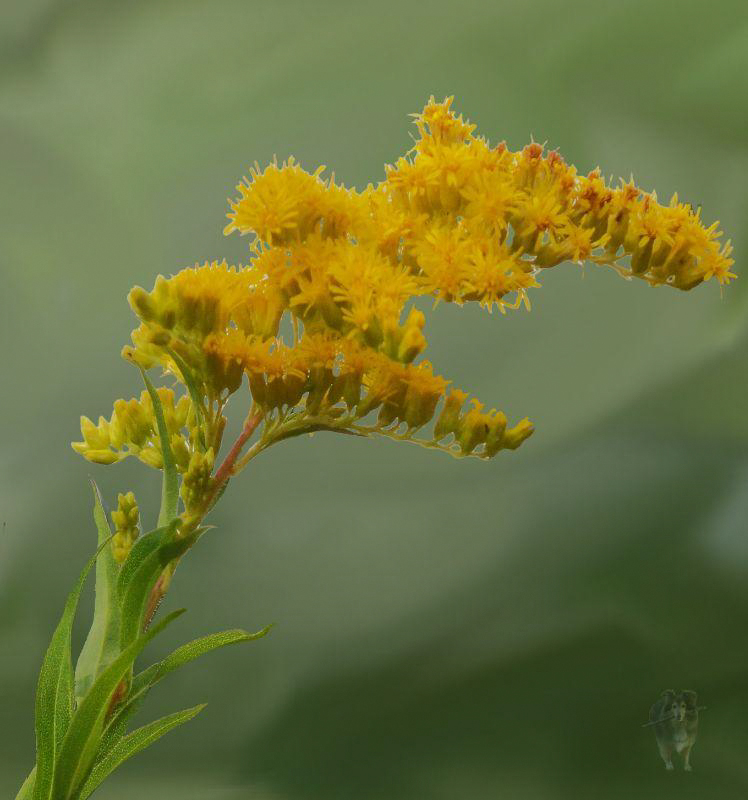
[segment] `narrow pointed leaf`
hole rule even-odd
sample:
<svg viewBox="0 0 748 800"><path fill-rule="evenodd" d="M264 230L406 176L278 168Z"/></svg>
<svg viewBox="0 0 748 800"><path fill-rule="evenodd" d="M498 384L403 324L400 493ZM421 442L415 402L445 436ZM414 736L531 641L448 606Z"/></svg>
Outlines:
<svg viewBox="0 0 748 800"><path fill-rule="evenodd" d="M115 744L123 738L127 732L128 723L138 710L145 699L152 685L152 681L159 664L154 664L134 677L127 701L118 707L111 719L106 725L99 747L95 761L97 763L106 756Z"/></svg>
<svg viewBox="0 0 748 800"><path fill-rule="evenodd" d="M197 639L175 650L163 660L149 667L134 677L128 699L118 710L106 727L97 756L97 762L105 757L109 752L125 734L128 722L137 711L152 687L171 672L208 652L231 644L258 639L266 635L273 625L269 625L259 631L251 634L239 629L222 632Z"/></svg>
<svg viewBox="0 0 748 800"><path fill-rule="evenodd" d="M177 524L176 520L169 525L156 529L145 534L136 541L126 560L120 569L117 584L117 593L120 600L124 594L133 576L146 558L159 548L164 542L171 538L176 530Z"/></svg>
<svg viewBox="0 0 748 800"><path fill-rule="evenodd" d="M74 700L73 691L73 674L71 650L71 634L73 622L85 579L95 563L101 549L106 546L106 541L85 566L68 598L60 621L53 635L43 661L37 686L35 724L37 750L36 773L33 795L33 800L49 800L53 795L54 769L60 747L71 721Z"/></svg>
<svg viewBox="0 0 748 800"><path fill-rule="evenodd" d="M173 561L181 556L195 542L196 534L173 541L167 541L145 557L133 574L120 599L121 622L120 627L120 647L124 650L131 642L135 641L143 629L145 614L151 591L166 567Z"/></svg>
<svg viewBox="0 0 748 800"><path fill-rule="evenodd" d="M143 750L155 742L171 730L192 719L207 706L203 704L164 717L140 728L125 736L110 750L106 757L97 763L94 767L79 796L79 800L86 800L91 794L103 781L112 772L125 761Z"/></svg>
<svg viewBox="0 0 748 800"><path fill-rule="evenodd" d="M111 547L103 547L96 564L95 602L93 622L77 662L75 673L75 694L78 701L82 698L98 675L119 653L119 611L116 594L119 568L115 560ZM95 482L91 481L94 497L94 518L97 529L99 546L112 537L99 490Z"/></svg>
<svg viewBox="0 0 748 800"><path fill-rule="evenodd" d="M98 677L74 714L60 748L55 770L52 797L56 800L71 800L87 778L98 750L104 727L104 721L115 691L139 654L151 640L185 610L178 610L165 617L160 623L134 641Z"/></svg>
<svg viewBox="0 0 748 800"><path fill-rule="evenodd" d="M241 642L254 640L264 637L273 626L269 625L259 631L252 633L239 629L225 631L198 638L178 648L156 665L158 668L151 682L151 686L171 672L207 653L223 647Z"/></svg>
<svg viewBox="0 0 748 800"><path fill-rule="evenodd" d="M208 652L239 642L256 640L266 635L273 625L269 625L253 634L239 629L231 630L202 637L179 647L163 660L149 667L134 677L128 699L117 711L107 726L102 741L97 759L102 758L124 734L128 722L138 709L150 689L170 673Z"/></svg>
<svg viewBox="0 0 748 800"><path fill-rule="evenodd" d="M159 527L164 526L176 518L178 511L178 476L162 405L158 393L144 370L140 368L143 379L152 401L158 429L163 459L163 473L161 505L157 523Z"/></svg>

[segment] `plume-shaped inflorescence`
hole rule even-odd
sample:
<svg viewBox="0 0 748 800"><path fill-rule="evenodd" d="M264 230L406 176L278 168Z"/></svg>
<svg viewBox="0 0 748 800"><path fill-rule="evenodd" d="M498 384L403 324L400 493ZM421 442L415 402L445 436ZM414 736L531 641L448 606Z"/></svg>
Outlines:
<svg viewBox="0 0 748 800"><path fill-rule="evenodd" d="M501 449L516 449L534 430L526 418L510 426L504 413L490 409L453 387L423 359L425 315L412 304L419 297L460 304L472 301L489 310L529 306L529 291L538 286L539 273L564 261L610 265L624 275L685 290L714 277L722 285L733 279L730 243L720 244L716 223L705 227L697 211L673 198L667 207L629 182L611 188L596 169L584 177L555 153L533 142L515 153L503 143L493 147L451 109L451 98L440 104L432 99L415 119L418 135L412 151L387 168L385 181L360 192L301 168L294 160L255 169L238 186L226 231L252 235L247 266L206 263L157 280L152 292L135 287L128 298L140 322L124 355L144 368L160 365L187 386L189 401L163 394L177 465L184 476L209 474L222 440L225 400L247 380L255 412L265 424L261 446L305 431L332 430L358 434L378 433L422 443L458 455L494 456ZM88 459L109 464L131 453L157 468L160 460L157 430L146 394L141 400L117 401L112 420L83 421L84 442L73 445ZM414 435L435 418L432 434Z"/></svg>

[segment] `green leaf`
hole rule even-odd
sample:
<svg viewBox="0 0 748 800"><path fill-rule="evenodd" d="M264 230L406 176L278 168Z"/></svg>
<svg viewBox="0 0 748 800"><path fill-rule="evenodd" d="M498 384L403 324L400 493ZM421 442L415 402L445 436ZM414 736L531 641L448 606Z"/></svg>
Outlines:
<svg viewBox="0 0 748 800"><path fill-rule="evenodd" d="M133 577L145 559L162 545L173 539L178 529L179 521L178 519L163 527L155 529L141 536L136 542L120 570L117 585L117 593L120 600L124 595L127 588ZM215 526L200 526L189 539L193 543L207 531Z"/></svg>
<svg viewBox="0 0 748 800"><path fill-rule="evenodd" d="M199 534L196 530L192 535L172 541L167 535L162 544L146 556L136 568L119 599L121 616L120 623L120 646L123 650L136 639L142 631L145 623L145 615L151 591L166 567L190 548Z"/></svg>
<svg viewBox="0 0 748 800"><path fill-rule="evenodd" d="M55 800L71 800L87 778L93 764L103 732L105 718L115 691L139 654L151 640L185 610L179 610L171 613L149 631L140 636L121 653L98 677L73 716L61 745L55 766L52 796Z"/></svg>
<svg viewBox="0 0 748 800"><path fill-rule="evenodd" d="M125 761L143 750L176 727L191 720L207 706L203 704L164 717L138 729L121 739L108 753L105 758L98 762L94 767L79 796L79 800L86 800L91 794L103 781L112 772Z"/></svg>
<svg viewBox="0 0 748 800"><path fill-rule="evenodd" d="M75 695L78 703L88 690L99 673L119 655L119 609L117 601L117 582L119 569L114 557L111 547L104 547L96 563L95 601L93 622L77 662L75 673ZM94 518L98 533L98 541L99 547L112 536L98 487L95 482L91 481L94 497Z"/></svg>
<svg viewBox="0 0 748 800"><path fill-rule="evenodd" d="M198 658L202 655L223 647L241 642L254 640L264 637L272 627L272 624L252 634L240 629L229 630L196 639L176 649L164 659L135 676L127 704L123 707L122 712L126 712L128 706L132 703L137 703L155 684L159 682L170 673Z"/></svg>
<svg viewBox="0 0 748 800"><path fill-rule="evenodd" d="M85 579L95 563L99 554L110 540L106 540L99 548L83 569L66 602L61 619L54 633L44 658L39 677L36 698L35 725L37 749L36 776L32 800L48 800L53 797L54 770L59 750L70 725L73 712L73 674L71 650L71 634L73 622Z"/></svg>
<svg viewBox="0 0 748 800"><path fill-rule="evenodd" d="M171 538L177 527L177 520L168 525L155 529L141 536L135 543L126 560L120 569L117 586L118 598L122 597L133 576L146 558L160 547L166 540Z"/></svg>
<svg viewBox="0 0 748 800"><path fill-rule="evenodd" d="M190 662L207 653L223 647L241 642L254 640L264 637L272 627L272 623L257 632L252 633L239 629L228 630L198 638L178 648L156 665L157 669L150 685L154 685L170 673Z"/></svg>
<svg viewBox="0 0 748 800"><path fill-rule="evenodd" d="M33 796L36 772L36 767L34 767L24 782L15 799L16 800L31 800Z"/></svg>
<svg viewBox="0 0 748 800"><path fill-rule="evenodd" d="M163 473L161 505L157 522L158 527L166 525L177 517L178 510L178 476L162 405L158 394L144 369L139 367L145 384L151 398L157 423L163 458Z"/></svg>
<svg viewBox="0 0 748 800"><path fill-rule="evenodd" d="M206 447L204 432L205 413L203 405L202 396L192 373L189 367L183 359L171 348L167 348L167 352L174 361L182 375L183 382L187 388L191 398L195 412L198 417L198 440L202 450L205 451Z"/></svg>
<svg viewBox="0 0 748 800"><path fill-rule="evenodd" d="M159 665L157 663L138 674L133 679L127 701L118 707L111 719L106 726L98 750L95 763L102 759L126 733L128 723L140 707L152 685L152 679Z"/></svg>
<svg viewBox="0 0 748 800"><path fill-rule="evenodd" d="M152 687L167 675L204 654L231 644L259 639L267 634L273 625L269 625L259 631L251 633L238 629L225 631L199 638L178 648L163 660L149 667L134 677L127 702L120 707L112 718L105 730L97 757L97 763L112 749L125 733L127 724L140 706Z"/></svg>

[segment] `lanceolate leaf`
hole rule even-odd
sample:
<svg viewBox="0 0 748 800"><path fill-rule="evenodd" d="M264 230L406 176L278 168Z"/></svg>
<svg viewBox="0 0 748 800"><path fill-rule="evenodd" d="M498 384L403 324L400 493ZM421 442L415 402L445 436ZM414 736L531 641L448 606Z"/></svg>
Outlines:
<svg viewBox="0 0 748 800"><path fill-rule="evenodd" d="M150 689L167 675L204 654L231 644L258 639L266 635L273 625L269 625L259 631L252 633L237 629L214 634L199 638L178 648L163 660L149 667L134 677L127 702L120 707L108 725L104 735L98 757L102 757L124 733L127 723L137 710Z"/></svg>
<svg viewBox="0 0 748 800"><path fill-rule="evenodd" d="M77 662L75 673L75 696L79 702L98 675L119 654L119 611L116 594L117 590L118 567L115 561L111 547L103 547L96 564L95 604L93 622ZM94 497L94 518L98 533L98 541L99 547L112 536L98 487L95 482L91 481Z"/></svg>
<svg viewBox="0 0 748 800"><path fill-rule="evenodd" d="M75 712L61 746L55 767L52 797L56 800L71 800L87 778L92 766L103 732L105 716L115 690L140 653L148 643L153 638L185 610L180 610L171 613L149 631L139 637L123 651L119 657L101 673Z"/></svg>
<svg viewBox="0 0 748 800"><path fill-rule="evenodd" d="M133 577L147 557L164 544L173 540L177 531L179 520L175 519L167 525L149 532L140 537L136 542L129 554L127 559L120 569L117 584L117 594L121 601ZM188 539L193 544L207 531L213 526L199 526Z"/></svg>
<svg viewBox="0 0 748 800"><path fill-rule="evenodd" d="M143 750L174 728L192 719L206 707L202 704L164 717L140 728L119 740L103 759L95 765L79 796L79 800L86 800L91 794L103 781L106 777L125 761Z"/></svg>
<svg viewBox="0 0 748 800"><path fill-rule="evenodd" d="M192 661L204 654L223 647L241 642L254 640L264 637L273 626L269 625L254 633L249 633L239 629L230 630L205 636L194 640L178 648L156 665L157 669L151 682L152 686L171 672Z"/></svg>
<svg viewBox="0 0 748 800"><path fill-rule="evenodd" d="M195 542L197 531L191 536L172 541L167 541L145 557L133 574L129 582L123 589L123 593L120 599L121 622L120 631L120 646L123 650L140 635L143 629L145 612L151 591L159 577L170 563L183 554Z"/></svg>
<svg viewBox="0 0 748 800"><path fill-rule="evenodd" d="M178 511L178 476L162 405L158 393L144 370L140 367L143 379L152 401L158 429L163 459L163 476L161 505L157 523L160 528L176 518Z"/></svg>
<svg viewBox="0 0 748 800"><path fill-rule="evenodd" d="M146 533L137 540L120 570L117 586L117 592L120 599L124 594L128 585L139 568L148 556L158 549L162 544L173 536L177 526L176 520L170 524Z"/></svg>
<svg viewBox="0 0 748 800"><path fill-rule="evenodd" d="M73 693L73 675L71 651L71 629L84 581L94 564L101 549L106 546L107 540L85 566L67 600L62 617L53 635L40 671L36 697L36 718L35 723L37 750L36 775L33 796L33 800L48 800L53 797L53 782L55 765L60 748L71 721L74 700Z"/></svg>
<svg viewBox="0 0 748 800"><path fill-rule="evenodd" d="M96 758L96 763L107 755L112 748L126 733L128 723L140 707L152 685L151 681L158 667L156 663L134 677L130 690L127 701L118 707L111 719L106 726L100 743Z"/></svg>

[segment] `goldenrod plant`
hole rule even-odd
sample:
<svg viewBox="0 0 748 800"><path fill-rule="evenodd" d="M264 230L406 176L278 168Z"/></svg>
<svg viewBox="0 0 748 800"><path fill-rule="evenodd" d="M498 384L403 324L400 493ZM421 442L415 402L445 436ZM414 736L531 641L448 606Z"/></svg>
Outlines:
<svg viewBox="0 0 748 800"><path fill-rule="evenodd" d="M503 450L516 450L534 431L528 418L509 423L507 416L454 387L424 359L426 314L415 304L421 298L457 304L476 303L488 311L526 308L544 270L566 261L610 266L626 277L687 291L712 278L722 286L733 278L730 242L721 245L717 224L704 226L698 212L674 196L667 206L630 182L611 187L598 169L582 176L557 153L533 142L515 153L503 143L493 147L451 109L451 98L439 103L432 99L415 119L417 133L413 149L386 169L385 181L360 191L344 187L320 168L309 173L293 160L251 169L230 205L226 233L250 234L247 265L208 262L156 280L151 292L136 286L128 298L139 323L122 355L140 370L146 388L137 398L116 400L110 418L81 419L82 440L72 447L92 463L113 464L133 455L162 474L161 508L153 531L140 535L142 520L133 491L122 492L108 520L98 488L93 487L98 548L70 595L43 662L36 701L36 765L17 796L26 800L86 800L118 765L202 710L198 705L128 732L130 720L152 687L176 668L217 647L258 638L267 632L228 631L193 641L140 673L133 665L150 640L182 613L176 610L154 625L154 617L170 585L176 565L205 532L204 520L231 480L268 447L299 435L325 431L361 437L384 436L461 457L490 459ZM85 577L96 566L96 599L92 627L73 669L70 629ZM224 443L229 399L247 414L236 441ZM170 385L154 387L151 369Z"/></svg>

